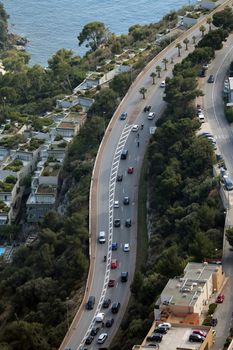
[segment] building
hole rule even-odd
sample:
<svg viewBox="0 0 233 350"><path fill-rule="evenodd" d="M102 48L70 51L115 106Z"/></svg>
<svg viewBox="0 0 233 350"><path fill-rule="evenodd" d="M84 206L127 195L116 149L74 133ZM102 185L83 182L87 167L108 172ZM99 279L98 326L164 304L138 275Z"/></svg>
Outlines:
<svg viewBox="0 0 233 350"><path fill-rule="evenodd" d="M225 82L224 83L224 92L227 92L228 94L228 99L229 103L231 103L232 105L233 101L233 77L229 77L228 79L228 83L227 81Z"/></svg>
<svg viewBox="0 0 233 350"><path fill-rule="evenodd" d="M162 292L158 303L156 303L155 310L155 319L161 319L161 315L165 310L169 316L178 317L183 317L193 315L196 319L195 323L199 323L199 319L205 306L209 304L209 301L213 294L218 292L223 284L225 276L222 270L222 266L220 265L204 263L188 263L184 270L184 276L170 279Z"/></svg>
<svg viewBox="0 0 233 350"><path fill-rule="evenodd" d="M154 322L150 330L141 345L134 345L132 349L135 350L147 350L151 349L168 350L206 350L211 348L213 344L213 340L214 336L211 327L205 326L192 326L188 325L172 324L172 328L168 330L167 334L164 334L162 340L159 344L157 342L157 348L155 342L151 341L147 341L147 337L151 336L154 332L154 330L158 324L158 322ZM195 343L189 341L189 337L194 329L204 331L207 335L203 343L199 343L195 342ZM154 344L153 348L151 344Z"/></svg>
<svg viewBox="0 0 233 350"><path fill-rule="evenodd" d="M199 7L206 10L213 10L218 5L216 1L206 0L201 0L199 3Z"/></svg>

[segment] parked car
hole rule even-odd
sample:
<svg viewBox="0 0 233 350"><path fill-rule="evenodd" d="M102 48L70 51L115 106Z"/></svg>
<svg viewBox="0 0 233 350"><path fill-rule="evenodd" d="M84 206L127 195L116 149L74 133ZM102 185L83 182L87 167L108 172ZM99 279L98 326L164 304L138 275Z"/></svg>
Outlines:
<svg viewBox="0 0 233 350"><path fill-rule="evenodd" d="M119 309L121 304L118 302L116 302L112 304L112 308L111 309L112 313L115 313L113 314L118 313Z"/></svg>
<svg viewBox="0 0 233 350"><path fill-rule="evenodd" d="M130 201L129 197L124 197L123 202L124 205L129 205Z"/></svg>
<svg viewBox="0 0 233 350"><path fill-rule="evenodd" d="M118 267L118 263L117 259L112 259L111 264L111 269L116 269Z"/></svg>
<svg viewBox="0 0 233 350"><path fill-rule="evenodd" d="M161 82L160 86L161 88L165 88L166 86L165 80Z"/></svg>
<svg viewBox="0 0 233 350"><path fill-rule="evenodd" d="M149 112L151 110L151 106L149 105L150 106L145 106L144 108L144 112Z"/></svg>
<svg viewBox="0 0 233 350"><path fill-rule="evenodd" d="M164 327L158 327L153 331L160 334L166 334L167 333L167 329Z"/></svg>
<svg viewBox="0 0 233 350"><path fill-rule="evenodd" d="M121 223L121 220L119 219L114 219L114 227L120 227Z"/></svg>
<svg viewBox="0 0 233 350"><path fill-rule="evenodd" d="M99 335L101 336L98 337L97 343L99 344L103 344L107 338L108 336L108 334L107 333L103 333Z"/></svg>
<svg viewBox="0 0 233 350"><path fill-rule="evenodd" d="M111 299L109 298L107 299L105 299L103 303L103 308L108 308L109 307L111 303Z"/></svg>
<svg viewBox="0 0 233 350"><path fill-rule="evenodd" d="M115 285L115 279L110 279L108 283L108 287L114 287Z"/></svg>
<svg viewBox="0 0 233 350"><path fill-rule="evenodd" d="M214 83L214 76L212 75L210 75L208 79L208 83Z"/></svg>
<svg viewBox="0 0 233 350"><path fill-rule="evenodd" d="M223 178L223 180L226 190L229 191L233 190L233 184L232 180L228 175L224 175Z"/></svg>
<svg viewBox="0 0 233 350"><path fill-rule="evenodd" d="M191 334L189 337L189 341L192 342L202 342L206 339L198 334Z"/></svg>
<svg viewBox="0 0 233 350"><path fill-rule="evenodd" d="M166 327L167 329L171 329L171 327L172 327L170 323L166 322L164 322L160 324L159 323L158 327Z"/></svg>
<svg viewBox="0 0 233 350"><path fill-rule="evenodd" d="M108 328L112 327L113 323L114 323L114 319L112 318L110 319L108 319L105 324L106 327Z"/></svg>
<svg viewBox="0 0 233 350"><path fill-rule="evenodd" d="M212 318L211 322L211 326L214 327L217 325L218 321L218 319L216 318Z"/></svg>
<svg viewBox="0 0 233 350"><path fill-rule="evenodd" d="M125 120L127 117L127 113L126 112L122 112L120 116L120 120Z"/></svg>
<svg viewBox="0 0 233 350"><path fill-rule="evenodd" d="M206 77L206 70L204 69L202 69L199 74L200 77Z"/></svg>
<svg viewBox="0 0 233 350"><path fill-rule="evenodd" d="M121 273L121 282L127 282L128 278L128 272L126 271L122 272Z"/></svg>
<svg viewBox="0 0 233 350"><path fill-rule="evenodd" d="M122 182L123 178L123 175L117 175L117 182Z"/></svg>
<svg viewBox="0 0 233 350"><path fill-rule="evenodd" d="M127 170L128 174L133 174L134 170L134 167L128 167L128 172Z"/></svg>
<svg viewBox="0 0 233 350"><path fill-rule="evenodd" d="M139 129L139 125L133 125L132 130L131 128L132 132L137 132Z"/></svg>
<svg viewBox="0 0 233 350"><path fill-rule="evenodd" d="M118 246L117 242L113 242L112 245L112 251L116 251L118 247Z"/></svg>
<svg viewBox="0 0 233 350"><path fill-rule="evenodd" d="M163 335L158 333L155 333L150 336L148 336L146 340L148 341L152 341L161 342L163 338Z"/></svg>
<svg viewBox="0 0 233 350"><path fill-rule="evenodd" d="M86 345L90 345L92 342L94 338L94 337L90 335L86 338L85 343Z"/></svg>
<svg viewBox="0 0 233 350"><path fill-rule="evenodd" d="M130 226L131 228L132 222L131 224L131 219L127 218L129 219L126 219L125 223L125 227L129 228Z"/></svg>
<svg viewBox="0 0 233 350"><path fill-rule="evenodd" d="M224 294L219 294L216 300L217 303L223 303L225 297Z"/></svg>
<svg viewBox="0 0 233 350"><path fill-rule="evenodd" d="M90 335L93 336L97 335L98 331L99 333L100 327L94 327L91 331Z"/></svg>
<svg viewBox="0 0 233 350"><path fill-rule="evenodd" d="M130 251L130 247L129 243L125 243L123 249L124 252L129 252Z"/></svg>
<svg viewBox="0 0 233 350"><path fill-rule="evenodd" d="M195 329L197 330L193 330L192 333L193 334L197 334L203 337L206 337L207 335L207 333L201 330Z"/></svg>
<svg viewBox="0 0 233 350"><path fill-rule="evenodd" d="M119 201L114 201L114 208L119 208Z"/></svg>

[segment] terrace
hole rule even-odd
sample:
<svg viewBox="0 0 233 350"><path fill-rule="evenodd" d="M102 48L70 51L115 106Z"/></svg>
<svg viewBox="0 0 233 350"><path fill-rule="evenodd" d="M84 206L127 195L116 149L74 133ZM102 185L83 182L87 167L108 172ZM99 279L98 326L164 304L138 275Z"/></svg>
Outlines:
<svg viewBox="0 0 233 350"><path fill-rule="evenodd" d="M21 170L23 166L23 162L21 161L22 160L16 159L14 160L5 167L4 168L3 170L7 170L15 172L17 172Z"/></svg>
<svg viewBox="0 0 233 350"><path fill-rule="evenodd" d="M37 189L36 193L39 194L56 194L57 186L44 184L40 184Z"/></svg>
<svg viewBox="0 0 233 350"><path fill-rule="evenodd" d="M41 174L41 176L57 176L61 168L61 165L60 164L56 162L57 163L48 163L44 168Z"/></svg>

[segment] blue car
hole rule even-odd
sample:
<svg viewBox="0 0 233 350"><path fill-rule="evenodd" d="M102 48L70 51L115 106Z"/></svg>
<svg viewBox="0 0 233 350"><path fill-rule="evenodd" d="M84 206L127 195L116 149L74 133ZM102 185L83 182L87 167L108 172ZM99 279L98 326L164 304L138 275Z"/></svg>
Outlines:
<svg viewBox="0 0 233 350"><path fill-rule="evenodd" d="M112 245L112 251L117 250L118 246L119 245L115 242L113 242Z"/></svg>

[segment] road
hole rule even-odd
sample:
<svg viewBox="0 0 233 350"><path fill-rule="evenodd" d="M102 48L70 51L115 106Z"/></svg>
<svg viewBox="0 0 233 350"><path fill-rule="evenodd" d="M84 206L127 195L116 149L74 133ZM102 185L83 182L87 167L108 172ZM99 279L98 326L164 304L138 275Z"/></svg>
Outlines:
<svg viewBox="0 0 233 350"><path fill-rule="evenodd" d="M172 43L153 59L139 75L131 87L115 113L107 129L98 153L92 178L90 211L91 215L90 230L90 251L91 263L84 300L59 350L68 349L72 350L81 349L95 322L95 316L101 309L102 303L105 297L109 297L113 302L118 301L122 304L119 313L114 315L115 325L109 329L103 328L103 332L108 332L108 338L105 345L109 345L121 321L128 302L130 293L129 287L133 277L136 258L137 214L137 191L140 169L150 136L150 126L154 126L155 121L149 121L143 111L144 105L150 105L158 118L166 106L163 100L163 89L159 87L161 81L172 74L172 68L194 49L192 42L192 36L196 35L196 43L202 37L199 29L200 25L204 24L203 20L183 34L179 39ZM156 80L156 84L152 86L151 72L155 71L156 64L163 66L162 62L163 58L168 59L170 63L173 58L173 64L169 63L166 71L161 71L161 78ZM177 56L176 42L181 42L187 37L190 42L188 51L182 50L181 58ZM96 299L95 308L91 311L85 310L85 302L89 295L94 295ZM97 243L97 236L100 231L105 231L108 235L108 242L102 245ZM139 131L139 138L140 146L137 148L137 133L131 132L131 128L134 123L139 125L144 124L144 129ZM129 279L127 283L121 283L119 279L121 271L129 271ZM115 270L110 270L111 257L117 258L120 266ZM120 160L120 154L123 148L128 148L129 154L127 160ZM121 218L121 228L112 228L113 218ZM129 253L124 253L122 247L125 242L130 242L131 249ZM129 206L123 206L122 201L124 196L130 196L131 202ZM116 280L116 285L113 289L107 287L109 277ZM147 88L146 100L143 100L139 93L141 87ZM132 228L124 228L124 220L131 217L132 223ZM117 242L119 247L117 251L111 252L111 242ZM128 114L126 121L120 121L119 116L125 110ZM119 209L112 209L114 200L119 200L121 204ZM116 177L119 173L123 174L123 183L116 183ZM97 336L87 349L98 349L96 342ZM127 174L128 165L135 168L134 174ZM110 310L106 312L105 319L112 317ZM108 258L106 263L102 262L105 254Z"/></svg>
<svg viewBox="0 0 233 350"><path fill-rule="evenodd" d="M226 120L224 115L223 100L223 86L227 71L232 60L233 46L233 35L230 35L222 50L216 53L216 56L207 73L215 75L215 80L214 84L210 84L206 83L204 86L204 96L203 101L205 112L208 117L208 122L210 130L216 139L218 147L225 160L226 165L230 175L233 177L233 134L232 129ZM223 251L223 269L228 279L228 281L224 289L225 300L222 304L218 306L215 316L218 320L216 339L213 349L218 350L222 348L229 333L230 328L233 327L232 318L233 307L232 303L233 297L233 253L229 248L228 242L224 238ZM233 209L228 207L226 221L226 227L233 226ZM228 194L232 197L232 192Z"/></svg>

